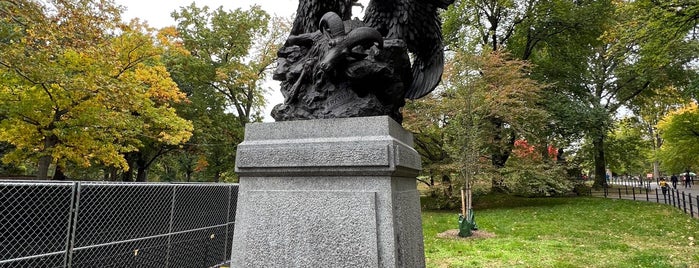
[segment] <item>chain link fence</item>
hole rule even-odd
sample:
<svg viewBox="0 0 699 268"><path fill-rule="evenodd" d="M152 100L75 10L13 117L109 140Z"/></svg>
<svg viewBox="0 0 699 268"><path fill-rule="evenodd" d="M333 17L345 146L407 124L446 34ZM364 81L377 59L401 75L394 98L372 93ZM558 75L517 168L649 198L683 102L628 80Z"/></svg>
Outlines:
<svg viewBox="0 0 699 268"><path fill-rule="evenodd" d="M81 182L32 182L0 181L0 268L19 267L217 267L229 261L232 238L238 189L238 184L171 184L149 183Z"/></svg>

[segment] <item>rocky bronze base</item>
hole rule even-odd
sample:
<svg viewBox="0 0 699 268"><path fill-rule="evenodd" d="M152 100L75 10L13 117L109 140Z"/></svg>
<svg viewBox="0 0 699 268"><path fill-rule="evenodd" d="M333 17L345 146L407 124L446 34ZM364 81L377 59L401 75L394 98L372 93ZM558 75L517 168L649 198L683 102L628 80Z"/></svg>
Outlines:
<svg viewBox="0 0 699 268"><path fill-rule="evenodd" d="M375 29L363 26L362 22L355 20L342 22L337 15L330 13L322 18L321 25L327 25L323 29L312 33L290 36L286 43L278 52L278 64L273 79L281 81L281 91L285 98L284 103L277 105L272 112L272 117L277 121L286 121L304 119L342 118L352 117L387 115L400 124L403 120L399 109L405 105L405 91L412 78L407 46L401 39L384 40Z"/></svg>

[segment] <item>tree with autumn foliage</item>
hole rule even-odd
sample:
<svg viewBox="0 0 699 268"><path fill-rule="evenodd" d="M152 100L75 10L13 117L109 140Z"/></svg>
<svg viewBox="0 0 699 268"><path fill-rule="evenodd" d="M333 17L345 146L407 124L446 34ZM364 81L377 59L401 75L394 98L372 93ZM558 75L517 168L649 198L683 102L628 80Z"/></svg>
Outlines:
<svg viewBox="0 0 699 268"><path fill-rule="evenodd" d="M277 49L287 35L288 24L279 18L270 16L258 6L253 6L248 9L225 10L221 7L213 9L206 6L200 7L193 3L171 13L178 25L161 29L158 40L167 47L165 61L169 71L179 86L186 94L190 102L177 106L180 115L192 121L195 126L194 137L180 150L157 164L162 171L179 168L181 172L188 175L180 178L186 180L211 180L215 181L235 179L234 169L236 146L242 142L245 124L261 121L265 89L262 84L270 68L275 61ZM162 176L164 180L174 179Z"/></svg>
<svg viewBox="0 0 699 268"><path fill-rule="evenodd" d="M178 116L172 104L186 101L186 97L177 87L160 59L163 50L153 43L152 30L137 21L126 24L121 21L121 9L113 1L71 0L40 1L23 0L0 3L0 35L0 108L0 140L11 143L15 148L2 159L7 162L19 162L30 158L38 163L38 178L47 178L51 164L57 165L55 177L62 177L65 166L72 165L83 167L94 165L110 166L125 170L130 168L123 154L136 151L143 147L142 137L173 145L185 143L191 136L192 124Z"/></svg>
<svg viewBox="0 0 699 268"><path fill-rule="evenodd" d="M661 160L661 166L670 173L679 173L689 169L694 169L699 168L699 109L696 103L690 103L682 107L671 112L658 124L658 128L661 132L664 143L661 149L659 156Z"/></svg>
<svg viewBox="0 0 699 268"><path fill-rule="evenodd" d="M506 165L499 156L511 154L514 141L523 138L533 142L542 140L540 133L544 132L548 114L537 105L541 90L546 87L527 76L530 66L527 62L511 58L509 54L497 51L489 52L476 56L466 51L457 51L445 72L445 90L443 94L446 98L442 101L447 117L454 129L448 132L453 154L472 154L478 151L477 155L458 157L472 163L477 163L487 159L494 171ZM503 186L504 178L499 176L491 173L493 185L497 188ZM469 173L480 173L471 171Z"/></svg>
<svg viewBox="0 0 699 268"><path fill-rule="evenodd" d="M545 127L548 114L536 105L540 97L540 92L545 86L527 77L530 66L524 61L513 59L508 54L497 51L475 55L465 50L457 50L447 61L442 89L424 99L406 105L404 125L416 135L418 152L432 164L439 164L440 173L449 175L458 174L459 181L453 182L458 185L479 180L492 181L496 187L504 186L505 181L494 168L492 156L496 152L510 151L509 147L510 139L526 139L534 141L540 140L540 133ZM494 134L493 120L498 120L503 128L511 129L511 136L503 139ZM427 167L434 170L433 165ZM431 146L420 145L424 143Z"/></svg>

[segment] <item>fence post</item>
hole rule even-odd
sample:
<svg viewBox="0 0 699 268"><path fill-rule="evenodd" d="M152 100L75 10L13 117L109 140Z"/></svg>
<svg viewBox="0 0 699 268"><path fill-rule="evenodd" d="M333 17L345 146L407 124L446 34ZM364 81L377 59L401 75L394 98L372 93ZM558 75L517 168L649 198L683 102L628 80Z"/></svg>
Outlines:
<svg viewBox="0 0 699 268"><path fill-rule="evenodd" d="M683 210L686 215L687 212L687 208L685 194L683 190L682 195Z"/></svg>
<svg viewBox="0 0 699 268"><path fill-rule="evenodd" d="M632 195L634 202L636 200L635 191L635 187L632 187Z"/></svg>
<svg viewBox="0 0 699 268"><path fill-rule="evenodd" d="M659 203L659 197L657 187L655 190L656 199L656 203Z"/></svg>
<svg viewBox="0 0 699 268"><path fill-rule="evenodd" d="M690 208L690 214L692 218L694 217L694 213L692 199L691 193L688 193L688 196Z"/></svg>
<svg viewBox="0 0 699 268"><path fill-rule="evenodd" d="M603 189L604 197L607 198L608 196L608 185L605 184Z"/></svg>
<svg viewBox="0 0 699 268"><path fill-rule="evenodd" d="M648 195L649 188L645 188L646 200L647 202L651 201L649 199L649 193Z"/></svg>
<svg viewBox="0 0 699 268"><path fill-rule="evenodd" d="M66 267L72 267L73 250L75 243L76 232L79 213L80 194L81 186L80 182L74 182L73 185L71 212L69 216L69 222L66 252L66 257L65 261L66 263Z"/></svg>
<svg viewBox="0 0 699 268"><path fill-rule="evenodd" d="M172 185L172 197L170 203L170 208L168 228L168 232L171 234L174 232L175 205L178 192L177 191L178 185ZM168 235L167 242L167 249L165 259L165 267L170 267L171 254L173 241L172 240L172 235Z"/></svg>
<svg viewBox="0 0 699 268"><path fill-rule="evenodd" d="M675 189L670 189L670 203L674 208L675 204Z"/></svg>
<svg viewBox="0 0 699 268"><path fill-rule="evenodd" d="M621 189L620 188L618 189L619 199L621 199Z"/></svg>

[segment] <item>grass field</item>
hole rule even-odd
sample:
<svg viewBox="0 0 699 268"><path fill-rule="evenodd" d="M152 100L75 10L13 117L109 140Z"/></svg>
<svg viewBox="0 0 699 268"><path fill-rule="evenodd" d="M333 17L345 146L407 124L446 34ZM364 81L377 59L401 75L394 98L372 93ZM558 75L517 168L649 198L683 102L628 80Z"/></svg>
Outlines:
<svg viewBox="0 0 699 268"><path fill-rule="evenodd" d="M496 235L492 238L464 239L437 238L437 234L457 227L457 212L423 212L423 222L427 267L699 267L699 221L668 206L652 203L596 198L538 198L532 199L503 196L489 196L477 201L475 205L476 222L481 230Z"/></svg>

